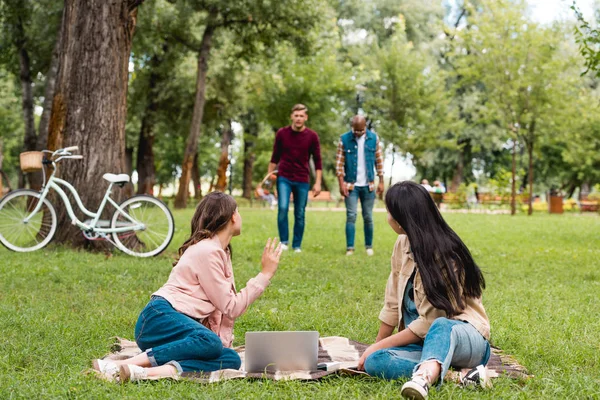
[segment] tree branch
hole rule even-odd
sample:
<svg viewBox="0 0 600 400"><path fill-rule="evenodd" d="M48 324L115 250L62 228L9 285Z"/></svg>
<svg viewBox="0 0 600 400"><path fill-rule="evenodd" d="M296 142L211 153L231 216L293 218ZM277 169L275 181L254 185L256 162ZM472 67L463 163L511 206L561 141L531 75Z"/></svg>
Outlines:
<svg viewBox="0 0 600 400"><path fill-rule="evenodd" d="M198 43L192 42L176 34L166 35L171 38L177 42L183 45L190 50L194 51L195 52L199 52L201 47L202 46Z"/></svg>

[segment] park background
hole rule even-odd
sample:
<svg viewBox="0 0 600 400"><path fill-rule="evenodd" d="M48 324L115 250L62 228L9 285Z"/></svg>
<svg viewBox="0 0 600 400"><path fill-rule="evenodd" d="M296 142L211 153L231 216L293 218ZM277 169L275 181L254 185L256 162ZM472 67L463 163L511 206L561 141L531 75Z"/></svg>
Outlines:
<svg viewBox="0 0 600 400"><path fill-rule="evenodd" d="M323 336L340 335L368 343L375 337L394 235L386 226L385 213L375 213L375 256L344 257L344 213L321 212L336 204L335 151L339 135L348 130L351 115L364 112L385 148L386 186L401 179L441 179L449 190L444 208L515 212L514 216L478 213L444 214L480 263L489 284L483 300L491 317L494 344L516 357L534 376L526 382L500 378L491 392L468 391L448 384L431 398L600 398L597 296L600 280L600 219L595 212L581 213L582 204L597 210L600 176L600 110L598 82L598 3L558 1L281 0L277 2L213 0L18 1L0 0L0 162L2 189L41 186L40 174L19 172L20 152L77 145L85 160L61 163L59 176L74 183L88 208L94 209L105 192L101 174L127 172L137 183L114 193L124 199L135 192L159 195L175 211L176 236L163 256L141 261L102 247L99 253L64 219L50 248L24 255L0 249L0 398L313 398L398 398L399 383L334 377L319 383L229 382L205 386L188 383L161 382L121 387L99 381L80 373L110 348L111 336L132 337L135 320L151 293L165 282L177 249L189 233L189 221L199 198L210 190L231 190L242 207L244 233L234 240L234 267L239 288L258 271L259 255L267 236L276 236L276 214L252 197L255 187L265 175L276 129L289 123L290 106L301 101L309 107L309 126L320 134L324 164L324 189L331 193L333 202L310 206L303 254L286 254L272 286L236 324L236 345L243 344L243 333L250 330L317 329ZM548 215L545 200L550 191L561 198L566 215ZM489 202L476 205L467 201L476 187ZM359 221L357 242L363 241Z"/></svg>

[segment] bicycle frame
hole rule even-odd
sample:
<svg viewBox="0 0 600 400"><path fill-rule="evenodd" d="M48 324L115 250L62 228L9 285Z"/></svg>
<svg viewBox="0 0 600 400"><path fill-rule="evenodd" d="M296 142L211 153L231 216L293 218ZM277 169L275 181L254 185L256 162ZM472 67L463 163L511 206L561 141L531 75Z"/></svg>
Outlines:
<svg viewBox="0 0 600 400"><path fill-rule="evenodd" d="M83 204L75 188L68 182L55 177L56 168L55 168L46 185L42 186L40 200L33 211L23 222L27 222L40 210L43 201L49 193L50 189L54 189L62 199L72 223L80 228L81 230L102 233L118 233L141 230L145 229L145 226L136 221L127 214L110 196L114 184L109 182L109 186L101 203L96 213L89 211ZM108 201L113 207L135 225L126 227L106 228L96 227L105 206ZM89 217L93 218L90 225L81 222L74 213L72 206L64 190L58 184L65 186L71 193L75 199L77 205L80 210Z"/></svg>

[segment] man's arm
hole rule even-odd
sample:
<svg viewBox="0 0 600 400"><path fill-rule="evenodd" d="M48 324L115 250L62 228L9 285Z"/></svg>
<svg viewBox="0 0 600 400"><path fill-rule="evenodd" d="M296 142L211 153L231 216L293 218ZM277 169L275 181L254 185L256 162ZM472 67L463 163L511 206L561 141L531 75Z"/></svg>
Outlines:
<svg viewBox="0 0 600 400"><path fill-rule="evenodd" d="M315 133L315 137L312 148L312 154L316 172L316 179L315 184L313 188L314 197L318 196L321 192L322 170L322 164L320 148L320 144L318 136Z"/></svg>
<svg viewBox="0 0 600 400"><path fill-rule="evenodd" d="M279 130L276 134L273 147L272 156L269 164L268 171L269 175L274 171L276 167L280 160L281 155L280 142L280 133Z"/></svg>
<svg viewBox="0 0 600 400"><path fill-rule="evenodd" d="M341 139L338 144L336 156L336 175L338 178L340 194L344 197L348 197L348 191L344 181L345 171L345 153L343 143Z"/></svg>

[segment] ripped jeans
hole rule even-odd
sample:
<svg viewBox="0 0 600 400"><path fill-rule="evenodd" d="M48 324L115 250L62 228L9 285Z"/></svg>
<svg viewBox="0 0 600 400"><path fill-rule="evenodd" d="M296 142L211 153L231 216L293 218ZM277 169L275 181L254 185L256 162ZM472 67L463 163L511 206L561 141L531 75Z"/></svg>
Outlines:
<svg viewBox="0 0 600 400"><path fill-rule="evenodd" d="M365 361L365 370L369 375L391 380L401 378L410 378L424 361L435 360L439 362L442 370L439 381L440 385L450 366L461 368L472 368L481 364L485 365L489 360L491 352L489 342L468 322L443 318L438 318L432 324L422 344L411 344L406 346L383 349L373 352Z"/></svg>

